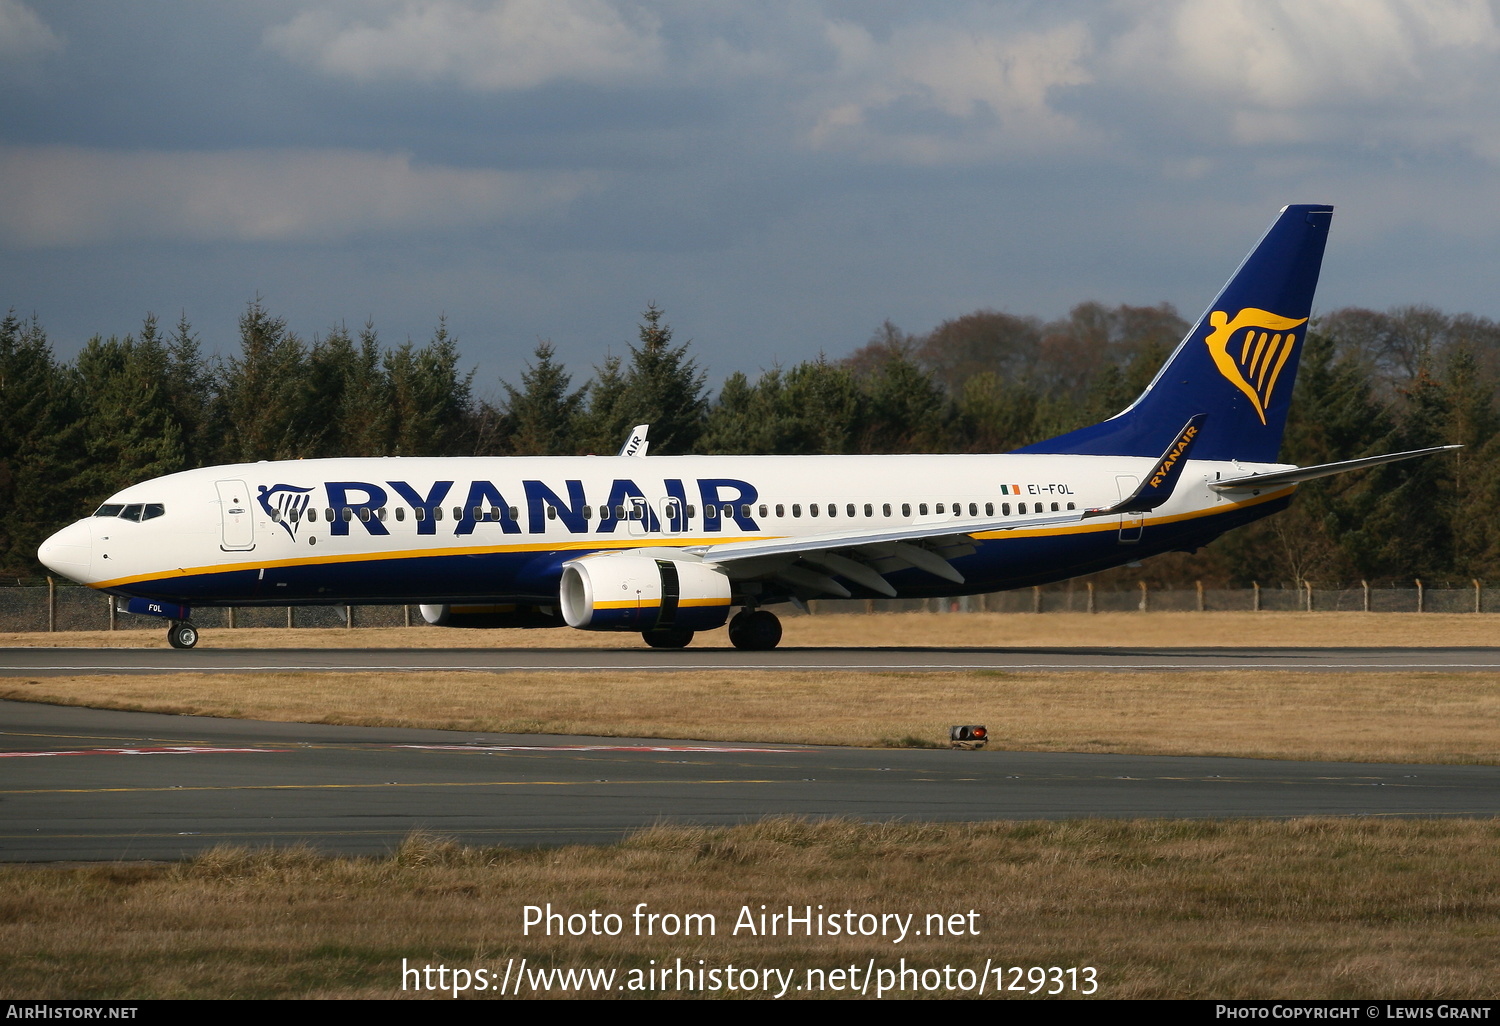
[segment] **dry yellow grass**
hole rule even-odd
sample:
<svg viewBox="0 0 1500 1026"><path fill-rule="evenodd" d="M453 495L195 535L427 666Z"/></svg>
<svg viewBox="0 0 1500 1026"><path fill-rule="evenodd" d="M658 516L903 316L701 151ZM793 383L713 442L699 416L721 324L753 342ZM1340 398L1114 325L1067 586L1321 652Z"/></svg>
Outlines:
<svg viewBox="0 0 1500 1026"><path fill-rule="evenodd" d="M1297 612L1114 613L826 614L785 618L783 647L1194 647L1198 646L1307 647L1332 646L1377 647L1493 646L1500 643L1500 614ZM565 628L542 630L458 630L423 626L410 628L300 629L241 628L204 630L200 646L224 648L421 648L444 647L509 648L645 648L639 634L577 631ZM166 647L165 628L145 630L0 633L0 647ZM693 647L730 647L725 630L699 633Z"/></svg>
<svg viewBox="0 0 1500 1026"><path fill-rule="evenodd" d="M953 723L985 723L997 748L1012 750L1231 755L1269 758L1493 764L1500 760L1500 673L1104 673L1100 672L798 673L704 671L688 673L483 673L173 674L158 676L41 677L0 682L0 697L97 707L274 720L508 732L888 746L939 744Z"/></svg>
<svg viewBox="0 0 1500 1026"><path fill-rule="evenodd" d="M417 837L386 859L327 859L304 850L265 853L219 848L181 867L0 868L0 995L11 998L357 997L448 996L401 990L401 962L503 973L510 958L543 968L644 970L680 959L690 967L781 969L805 984L807 970L868 966L982 970L984 966L1095 967L1102 998L1493 998L1494 941L1500 934L1500 825L1494 822L1345 820L1277 822L1072 822L984 824L862 824L773 820L734 829L651 829L617 846L543 850L471 849ZM977 936L909 937L899 945L878 938L734 936L731 930L742 906L903 914L976 913ZM550 903L559 911L629 914L642 901L653 911L714 914L714 936L684 938L580 937L522 936L522 907ZM614 989L580 996L635 996Z"/></svg>

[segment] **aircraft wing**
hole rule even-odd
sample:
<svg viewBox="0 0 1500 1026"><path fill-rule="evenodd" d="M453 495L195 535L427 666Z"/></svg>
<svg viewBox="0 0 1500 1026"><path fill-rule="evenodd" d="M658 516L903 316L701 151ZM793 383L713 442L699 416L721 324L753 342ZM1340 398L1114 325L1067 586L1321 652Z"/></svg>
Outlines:
<svg viewBox="0 0 1500 1026"><path fill-rule="evenodd" d="M1220 492L1253 488L1258 489L1298 483L1359 469L1459 449L1462 445L1446 445L1416 450L1312 466L1210 482L1208 487Z"/></svg>
<svg viewBox="0 0 1500 1026"><path fill-rule="evenodd" d="M948 560L975 551L974 534L1078 523L1084 519L1127 512L1140 513L1159 507L1171 497L1207 415L1197 414L1174 437L1155 468L1133 495L1110 507L976 520L941 519L881 530L859 529L805 537L758 539L692 548L705 559L724 566L734 578L773 578L810 594L827 593L849 598L852 594L834 578L841 577L892 598L898 594L882 574L913 567L958 584L965 583L962 575Z"/></svg>
<svg viewBox="0 0 1500 1026"><path fill-rule="evenodd" d="M688 550L722 566L736 579L773 578L812 594L825 593L848 598L852 594L833 577L841 577L893 598L897 593L882 574L914 567L955 583L964 584L964 577L947 560L975 551L973 534L1080 522L1085 514L1082 510L1005 518L945 519L881 530L866 528L801 537L756 539L693 547Z"/></svg>

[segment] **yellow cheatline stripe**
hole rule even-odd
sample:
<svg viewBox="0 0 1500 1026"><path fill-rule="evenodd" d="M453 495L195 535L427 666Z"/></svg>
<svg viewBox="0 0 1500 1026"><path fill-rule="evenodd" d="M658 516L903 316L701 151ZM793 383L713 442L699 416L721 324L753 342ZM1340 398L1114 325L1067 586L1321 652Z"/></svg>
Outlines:
<svg viewBox="0 0 1500 1026"><path fill-rule="evenodd" d="M450 556L468 556L532 552L585 550L604 551L614 550L625 551L641 548L677 548L689 546L721 544L755 540L776 539L783 536L747 535L743 536L690 537L680 536L635 536L625 539L598 539L590 541L558 541L508 545L492 545L355 553L345 553L177 569L175 576L228 573L253 570ZM152 573L122 577L90 584L92 588L103 589L145 582L171 579L170 575Z"/></svg>
<svg viewBox="0 0 1500 1026"><path fill-rule="evenodd" d="M1058 528L1017 529L974 533L973 537L984 540L1003 539L1007 537L1048 537L1058 535L1111 532L1121 529L1118 519L1111 517L1101 517L1097 521ZM1147 526L1166 524L1223 515L1231 511L1268 502L1295 492L1297 485L1290 485L1263 496L1245 501L1231 503L1224 506L1168 516L1145 518L1130 521L1132 528L1137 522Z"/></svg>

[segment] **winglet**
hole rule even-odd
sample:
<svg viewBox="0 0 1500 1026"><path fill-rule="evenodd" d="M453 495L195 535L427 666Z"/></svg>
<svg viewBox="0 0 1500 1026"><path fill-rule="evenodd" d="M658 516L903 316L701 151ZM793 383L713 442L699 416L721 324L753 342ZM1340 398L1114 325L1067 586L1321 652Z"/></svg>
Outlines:
<svg viewBox="0 0 1500 1026"><path fill-rule="evenodd" d="M647 435L649 428L648 424L635 426L617 455L642 457L646 455L649 445Z"/></svg>
<svg viewBox="0 0 1500 1026"><path fill-rule="evenodd" d="M1151 473L1132 495L1109 507L1087 510L1083 516L1092 517L1131 513L1143 513L1157 508L1169 500L1186 464L1189 452L1201 434L1201 427L1207 415L1200 413L1191 418L1164 452Z"/></svg>

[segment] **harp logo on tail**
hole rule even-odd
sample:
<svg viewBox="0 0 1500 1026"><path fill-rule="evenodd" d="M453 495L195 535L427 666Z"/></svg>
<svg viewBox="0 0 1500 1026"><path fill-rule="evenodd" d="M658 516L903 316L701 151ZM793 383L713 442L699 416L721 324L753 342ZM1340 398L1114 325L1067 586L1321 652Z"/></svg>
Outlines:
<svg viewBox="0 0 1500 1026"><path fill-rule="evenodd" d="M1215 310L1210 313L1210 323L1214 330L1204 339L1216 366L1224 378L1250 398L1263 425L1267 422L1265 412L1269 405L1283 367L1296 346L1298 339L1294 329L1306 323L1307 318L1291 319L1256 308L1244 308L1231 319L1224 311Z"/></svg>

